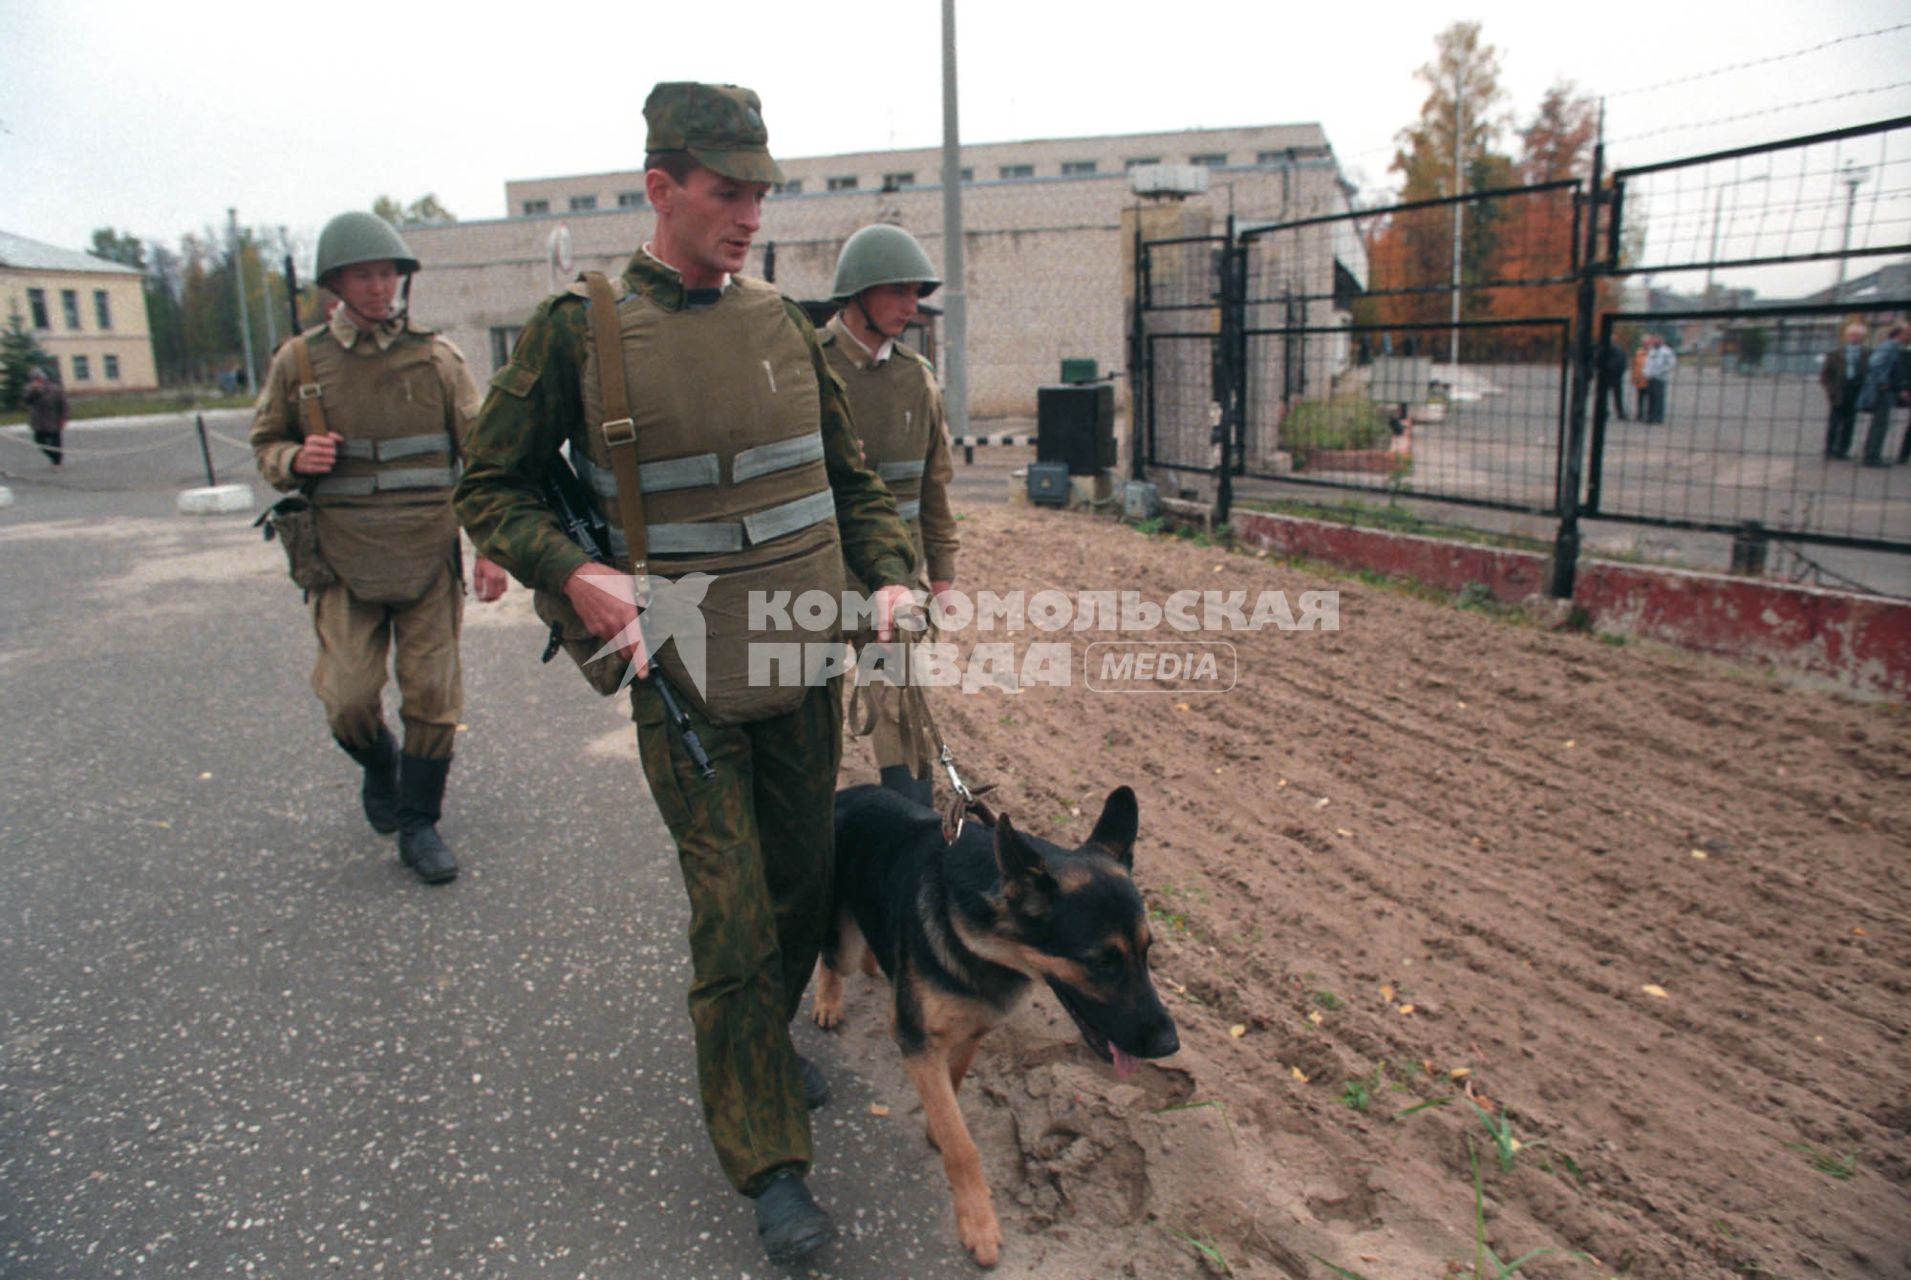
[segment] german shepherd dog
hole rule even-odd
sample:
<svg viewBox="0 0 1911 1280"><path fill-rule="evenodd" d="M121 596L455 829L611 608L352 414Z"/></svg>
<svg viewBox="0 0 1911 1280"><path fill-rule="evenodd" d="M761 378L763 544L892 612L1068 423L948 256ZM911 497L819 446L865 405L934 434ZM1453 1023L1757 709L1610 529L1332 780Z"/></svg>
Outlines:
<svg viewBox="0 0 1911 1280"><path fill-rule="evenodd" d="M1155 992L1147 965L1151 938L1143 902L1130 876L1139 815L1135 795L1125 785L1111 793L1087 842L1072 850L1018 832L1005 814L990 827L970 820L952 845L944 840L940 816L889 790L862 785L838 792L835 808L837 913L818 966L813 1018L821 1028L833 1028L842 1020L842 976L879 965L891 984L894 1034L952 1188L960 1240L982 1267L997 1262L1002 1238L978 1155L955 1098L982 1037L1007 1015L1035 979L1047 982L1093 1052L1127 1076L1142 1058L1163 1058L1179 1050L1176 1026Z"/></svg>

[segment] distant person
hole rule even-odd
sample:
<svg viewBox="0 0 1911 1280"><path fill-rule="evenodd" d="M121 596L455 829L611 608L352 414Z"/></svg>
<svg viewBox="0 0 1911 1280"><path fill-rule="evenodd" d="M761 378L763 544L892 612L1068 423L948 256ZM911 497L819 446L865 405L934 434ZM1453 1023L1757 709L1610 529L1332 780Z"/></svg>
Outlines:
<svg viewBox="0 0 1911 1280"><path fill-rule="evenodd" d="M1864 443L1862 465L1869 467L1882 467L1887 465L1883 452L1893 410L1897 407L1898 399L1911 383L1905 366L1904 347L1907 336L1911 334L1911 326L1901 319L1892 325L1885 340L1874 350L1857 403L1858 412L1871 414L1871 421ZM1907 430L1907 443L1901 445L1898 456L1900 462L1906 461L1911 452L1911 430Z"/></svg>
<svg viewBox="0 0 1911 1280"><path fill-rule="evenodd" d="M62 435L69 418L67 397L60 384L49 379L43 370L35 367L30 374L23 397L29 408L29 425L33 440L44 452L54 468L61 467L63 458Z"/></svg>
<svg viewBox="0 0 1911 1280"><path fill-rule="evenodd" d="M1670 377L1677 364L1676 354L1662 336L1654 335L1648 338L1649 346L1643 370L1647 381L1647 394L1649 409L1646 421L1652 424L1661 424L1665 421L1667 386Z"/></svg>
<svg viewBox="0 0 1911 1280"><path fill-rule="evenodd" d="M1872 354L1865 345L1866 327L1862 322L1852 322L1845 327L1843 344L1826 355L1821 366L1820 381L1828 402L1828 420L1825 453L1827 458L1848 459L1854 436L1859 397L1864 385Z"/></svg>
<svg viewBox="0 0 1911 1280"><path fill-rule="evenodd" d="M1649 420L1649 385L1645 370L1645 363L1650 351L1653 340L1651 334L1642 337L1633 352L1630 364L1630 379L1634 392L1636 417L1642 422Z"/></svg>
<svg viewBox="0 0 1911 1280"><path fill-rule="evenodd" d="M318 283L342 301L328 321L281 344L256 407L250 437L260 474L276 489L306 493L316 510L318 549L337 581L307 593L320 651L311 679L336 742L362 769L361 802L368 822L379 834L397 833L401 862L426 884L443 884L459 874L456 859L437 831L464 698L459 652L464 590L459 530L452 506L452 485L481 397L459 350L444 337L412 324L398 297L420 265L397 231L373 213L347 211L321 230L317 251ZM501 597L507 584L503 569L480 557L472 568L475 593L482 602ZM388 664L396 667L403 747L386 728L382 704Z"/></svg>
<svg viewBox="0 0 1911 1280"><path fill-rule="evenodd" d="M843 382L866 466L876 471L896 500L898 515L908 526L933 599L953 589L959 539L948 496L953 467L941 396L931 364L900 340L921 301L941 285L939 274L918 241L902 227L877 223L854 232L839 254L831 297L843 305L818 336L831 369ZM859 689L851 714L864 710L881 784L933 808L932 762L922 726L911 722L901 686L876 680ZM866 630L849 638L861 650L875 641ZM867 595L873 587L852 576L852 589Z"/></svg>
<svg viewBox="0 0 1911 1280"><path fill-rule="evenodd" d="M1628 420L1624 407L1623 392L1630 363L1624 349L1609 338L1600 348L1598 373L1601 398L1610 395L1612 416L1622 421Z"/></svg>

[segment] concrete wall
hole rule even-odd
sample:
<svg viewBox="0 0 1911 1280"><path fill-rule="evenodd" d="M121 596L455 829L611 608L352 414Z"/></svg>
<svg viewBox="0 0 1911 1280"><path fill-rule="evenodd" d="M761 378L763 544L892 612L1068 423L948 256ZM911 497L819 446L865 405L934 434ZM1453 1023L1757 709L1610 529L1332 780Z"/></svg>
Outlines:
<svg viewBox="0 0 1911 1280"><path fill-rule="evenodd" d="M1137 204L1124 173L1078 178L1044 177L1012 182L979 181L964 188L965 258L968 296L971 417L979 419L1033 418L1038 386L1056 381L1063 357L1092 357L1106 373L1126 365L1123 210ZM412 301L419 320L447 332L482 375L495 369L492 330L513 328L560 283L550 267L549 242L560 229L569 237L576 269L619 271L653 226L648 208L584 212L406 229L407 239L424 264ZM919 237L935 262L943 261L940 188L926 187L890 192L865 190L772 196L747 270L761 276L767 247L775 244L775 283L795 298L826 298L839 246L854 230L873 221L895 221ZM1329 211L1340 196L1332 163L1287 164L1286 159L1212 171L1211 206L1261 218ZM1321 139L1316 126L1302 129L1221 131L1094 140L1120 155L1132 150L1182 160L1181 152L1138 140L1163 138L1195 155L1215 134L1242 135L1230 153L1247 157L1247 145L1258 137L1267 150ZM1014 144L1063 152L1080 143ZM965 163L982 164L984 148L965 148ZM881 153L883 165L907 163L907 153ZM513 182L514 196L530 187Z"/></svg>
<svg viewBox="0 0 1911 1280"><path fill-rule="evenodd" d="M1572 603L1584 611L1594 630L1761 662L1860 691L1900 698L1911 697L1911 603L1742 577L1583 560L1577 566ZM1235 511L1230 521L1234 534L1244 545L1407 577L1454 593L1480 583L1495 600L1511 604L1548 591L1551 561L1542 555L1257 512Z"/></svg>

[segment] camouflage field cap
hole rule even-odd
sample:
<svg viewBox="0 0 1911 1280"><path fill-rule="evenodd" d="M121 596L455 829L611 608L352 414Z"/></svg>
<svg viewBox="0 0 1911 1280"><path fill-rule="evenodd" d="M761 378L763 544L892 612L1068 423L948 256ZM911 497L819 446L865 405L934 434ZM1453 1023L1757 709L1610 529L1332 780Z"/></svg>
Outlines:
<svg viewBox="0 0 1911 1280"><path fill-rule="evenodd" d="M644 113L648 128L646 151L686 151L701 165L733 180L780 183L785 177L769 154L760 100L754 91L732 85L715 85L692 82L665 82L655 85L645 102Z"/></svg>

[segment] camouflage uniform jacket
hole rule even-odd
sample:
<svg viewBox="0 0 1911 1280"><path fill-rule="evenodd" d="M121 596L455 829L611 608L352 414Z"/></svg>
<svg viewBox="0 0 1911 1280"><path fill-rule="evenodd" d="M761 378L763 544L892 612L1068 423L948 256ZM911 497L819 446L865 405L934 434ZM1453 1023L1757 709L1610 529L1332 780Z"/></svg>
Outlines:
<svg viewBox="0 0 1911 1280"><path fill-rule="evenodd" d="M454 494L458 515L479 551L531 587L555 593L588 557L566 534L539 497L539 486L547 461L586 423L581 381L590 337L585 299L568 292L549 297L529 318L509 362L493 377L467 449L466 468ZM786 301L786 310L810 350L820 388L825 462L846 561L871 585L908 584L914 552L907 529L896 516L893 498L874 472L861 465L848 405L840 381L828 368L814 333L799 307ZM675 312L686 305L686 290L677 272L640 249L621 277L624 289L644 293L655 305ZM633 399L643 396L642 387L630 388Z"/></svg>

